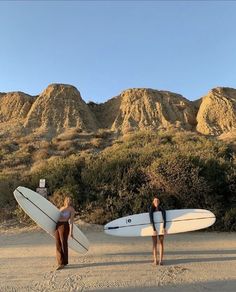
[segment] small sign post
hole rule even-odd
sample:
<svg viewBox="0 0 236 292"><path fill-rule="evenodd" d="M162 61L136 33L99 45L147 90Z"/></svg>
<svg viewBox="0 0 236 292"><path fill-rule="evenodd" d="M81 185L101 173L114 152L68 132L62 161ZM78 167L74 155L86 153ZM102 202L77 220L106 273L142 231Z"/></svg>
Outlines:
<svg viewBox="0 0 236 292"><path fill-rule="evenodd" d="M46 180L44 179L40 179L39 184L39 186L36 190L36 192L43 196L45 198L47 198L48 193L47 191L46 184Z"/></svg>

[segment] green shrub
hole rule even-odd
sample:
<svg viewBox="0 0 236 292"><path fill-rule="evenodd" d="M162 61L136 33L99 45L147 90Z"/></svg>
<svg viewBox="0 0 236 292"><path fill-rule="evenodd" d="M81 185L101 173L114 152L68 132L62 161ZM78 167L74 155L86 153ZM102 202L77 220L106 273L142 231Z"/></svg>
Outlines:
<svg viewBox="0 0 236 292"><path fill-rule="evenodd" d="M19 222L24 224L25 225L36 225L36 223L19 207L21 206L17 206L13 213L13 214L17 219Z"/></svg>
<svg viewBox="0 0 236 292"><path fill-rule="evenodd" d="M224 220L224 222L225 230L230 231L236 231L236 208L233 208L229 210L225 213Z"/></svg>
<svg viewBox="0 0 236 292"><path fill-rule="evenodd" d="M50 200L53 204L59 208L63 206L64 205L64 201L65 197L71 197L73 204L74 207L77 207L77 195L78 195L77 191L74 186L68 185L70 186L64 186L54 191L53 195L51 197L50 195Z"/></svg>
<svg viewBox="0 0 236 292"><path fill-rule="evenodd" d="M109 130L103 129L99 129L95 134L95 138L100 138L105 139L109 138L112 134L113 133Z"/></svg>
<svg viewBox="0 0 236 292"><path fill-rule="evenodd" d="M55 156L40 162L35 162L27 176L23 175L19 178L20 184L34 189L38 186L39 178L45 178L50 192L52 201L60 207L63 202L64 196L69 194L73 197L75 207L88 221L102 224L119 217L135 213L146 212L153 198L153 194L158 194L163 204L166 209L195 208L202 208L211 210L218 218L212 229L219 230L233 230L234 223L233 218L236 206L236 157L234 148L221 141L194 133L174 130L170 131L147 131L128 133L111 146L101 151L101 147L87 154L83 149L91 149L91 139L95 138L92 143L96 142L98 147L103 140L103 132L95 134L80 133L74 142L81 141L75 145L77 154L69 155L75 150L70 147L74 144L66 145L68 133L59 137L61 142L55 141L55 145L64 144L66 150L62 153L54 153L62 157ZM31 166L32 160L28 152L23 149L5 155L1 165L6 173L8 164L19 167L19 173L24 162ZM12 193L13 188L11 184L16 178L12 177L6 180L0 178L0 187L3 191L0 198L0 202L3 206L14 205L14 199ZM48 150L48 143L43 150ZM37 155L36 149L32 155ZM30 161L24 161L25 156Z"/></svg>
<svg viewBox="0 0 236 292"><path fill-rule="evenodd" d="M21 179L19 175L20 174L14 173L10 175L4 175L0 176L0 208L6 208L17 205L14 197L13 192L16 188L16 187L20 185Z"/></svg>
<svg viewBox="0 0 236 292"><path fill-rule="evenodd" d="M68 150L72 148L74 149L75 148L77 143L75 141L67 140L62 140L64 141L59 142L57 148L60 151L64 151Z"/></svg>
<svg viewBox="0 0 236 292"><path fill-rule="evenodd" d="M126 135L123 139L123 143L115 144L97 155L90 157L82 171L82 177L83 185L88 187L88 202L95 201L92 209L100 211L94 213L101 214L102 205L107 218L112 219L132 213L145 212L152 200L153 194L158 194L162 202L167 209L184 208L204 208L213 211L217 217L216 229L224 229L223 217L225 212L229 207L235 195L235 176L232 176L232 168L236 169L232 164L232 153L228 146L221 142L191 133L166 133L140 132ZM100 218L103 223L105 217ZM94 221L95 215L91 215Z"/></svg>
<svg viewBox="0 0 236 292"><path fill-rule="evenodd" d="M201 169L193 163L191 157L179 156L174 153L173 155L164 158L160 158L154 161L150 168L150 172L149 172L151 183L155 188L163 192L175 197L177 201L179 201L178 205L180 205L184 208L195 208L196 204L199 207L205 207L204 193L208 192L209 190L207 183L204 178L200 174Z"/></svg>
<svg viewBox="0 0 236 292"><path fill-rule="evenodd" d="M84 158L77 156L73 155L66 158L54 157L50 159L45 163L34 168L31 172L27 178L27 183L29 187L35 189L38 184L40 178L46 179L47 186L50 194L53 194L55 191L65 189L67 188L69 191L73 193L73 197L79 194L82 187L81 178L81 170L84 165ZM78 200L82 201L85 199L81 196Z"/></svg>

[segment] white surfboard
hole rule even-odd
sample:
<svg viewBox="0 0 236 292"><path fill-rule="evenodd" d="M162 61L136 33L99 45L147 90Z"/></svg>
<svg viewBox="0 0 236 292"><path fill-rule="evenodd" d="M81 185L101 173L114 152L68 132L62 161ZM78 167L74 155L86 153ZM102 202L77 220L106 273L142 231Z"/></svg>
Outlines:
<svg viewBox="0 0 236 292"><path fill-rule="evenodd" d="M166 228L167 234L172 234L185 232L197 230L209 227L209 226L213 225L216 219L214 214L208 210L200 209L180 209L178 210L170 210L166 211ZM104 226L104 232L109 235L129 237L142 236L152 236L153 232L153 228L150 222L149 213L142 213L139 214L123 217L110 222ZM161 212L154 212L154 220L156 229L159 235L163 234L163 220Z"/></svg>
<svg viewBox="0 0 236 292"><path fill-rule="evenodd" d="M29 217L34 221L43 229L53 237L55 232L56 224L60 216L60 212L58 208L49 201L37 193L27 188L19 186L14 192L15 198L20 206ZM87 252L89 248L89 242L86 237L74 223L73 225L73 238L69 237L68 240L68 246L75 251L79 253L83 253L83 254Z"/></svg>

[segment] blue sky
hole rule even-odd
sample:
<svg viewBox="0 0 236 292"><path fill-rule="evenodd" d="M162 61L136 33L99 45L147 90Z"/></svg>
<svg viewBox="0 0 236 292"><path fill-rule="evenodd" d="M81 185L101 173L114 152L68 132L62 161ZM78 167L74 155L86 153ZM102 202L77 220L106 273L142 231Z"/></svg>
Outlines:
<svg viewBox="0 0 236 292"><path fill-rule="evenodd" d="M51 83L62 83L71 84L77 87L85 101L103 102L128 88L139 87L146 87L161 90L167 90L181 94L190 100L194 100L204 95L213 87L222 86L236 87L236 1L230 1L4 1L0 1L0 92L6 92L19 90L34 95L38 94Z"/></svg>

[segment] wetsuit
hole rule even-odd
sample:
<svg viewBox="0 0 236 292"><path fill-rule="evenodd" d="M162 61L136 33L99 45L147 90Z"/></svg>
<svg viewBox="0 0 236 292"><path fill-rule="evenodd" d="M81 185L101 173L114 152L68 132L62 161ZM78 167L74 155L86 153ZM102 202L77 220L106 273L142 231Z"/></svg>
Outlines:
<svg viewBox="0 0 236 292"><path fill-rule="evenodd" d="M163 227L164 227L165 230L166 226L166 213L165 209L164 209L160 206L159 206L156 208L155 206L151 205L149 212L150 221L153 227L153 230L156 231L156 226L155 228L153 213L157 211L161 211L164 223Z"/></svg>

